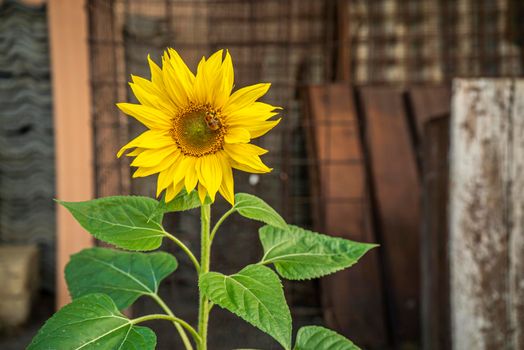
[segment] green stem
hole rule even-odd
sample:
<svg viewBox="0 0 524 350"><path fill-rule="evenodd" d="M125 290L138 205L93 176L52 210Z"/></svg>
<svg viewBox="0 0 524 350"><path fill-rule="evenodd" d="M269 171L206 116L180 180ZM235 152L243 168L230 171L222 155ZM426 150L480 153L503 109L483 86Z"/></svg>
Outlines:
<svg viewBox="0 0 524 350"><path fill-rule="evenodd" d="M204 204L201 208L201 265L199 277L209 271L210 261L210 249L211 245L210 234L210 204ZM200 289L199 306L199 317L198 330L201 340L198 350L207 350L207 332L209 316L209 301L203 294Z"/></svg>
<svg viewBox="0 0 524 350"><path fill-rule="evenodd" d="M223 215L217 222L213 228L211 232L210 239L211 242L213 242L213 240L220 226L229 216L235 212L236 208L234 207L233 206L230 210L223 214Z"/></svg>
<svg viewBox="0 0 524 350"><path fill-rule="evenodd" d="M198 274L200 271L200 265L198 261L194 255L186 245L177 238L169 233L165 231L164 232L165 236L171 240L183 250L193 263Z"/></svg>
<svg viewBox="0 0 524 350"><path fill-rule="evenodd" d="M184 329L181 325L181 324L175 321L173 321L173 323L179 334L184 345L186 349L187 350L193 350L193 347ZM150 294L150 297L155 300L162 309L170 316L174 318L175 318L175 316L173 312L157 294Z"/></svg>
<svg viewBox="0 0 524 350"><path fill-rule="evenodd" d="M196 343L201 343L201 339L199 335L193 327L183 320L179 318L170 315L160 314L153 314L149 315L143 316L131 320L131 324L136 324L152 320L156 320L161 319L179 323L183 327L192 334Z"/></svg>

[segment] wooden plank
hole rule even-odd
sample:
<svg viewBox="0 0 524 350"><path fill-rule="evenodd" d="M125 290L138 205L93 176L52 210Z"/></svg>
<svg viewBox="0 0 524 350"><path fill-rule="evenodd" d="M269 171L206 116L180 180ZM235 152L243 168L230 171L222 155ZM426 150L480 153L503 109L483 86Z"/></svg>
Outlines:
<svg viewBox="0 0 524 350"><path fill-rule="evenodd" d="M384 255L384 261L386 272L386 282L391 325L395 342L400 346L416 346L419 340L419 299L420 285L419 281L420 269L419 249L420 245L419 233L420 221L420 186L415 155L405 109L402 90L388 87L365 87L360 90L361 103L365 118L365 137L371 173L373 195L376 203L376 218L381 240L380 252Z"/></svg>
<svg viewBox="0 0 524 350"><path fill-rule="evenodd" d="M449 85L426 85L412 87L408 90L411 111L415 119L414 121L416 125L417 133L419 139L422 141L425 130L425 124L432 119L440 117L445 115L449 115L450 109L451 92Z"/></svg>
<svg viewBox="0 0 524 350"><path fill-rule="evenodd" d="M514 329L513 338L511 341L515 349L524 349L524 199L524 176L524 137L524 80L517 80L514 87L512 116L511 125L511 133L510 137L512 141L510 148L511 160L510 164L511 188L510 194L511 208L510 210L511 220L509 245L510 249L509 255L510 303L510 315L511 329Z"/></svg>
<svg viewBox="0 0 524 350"><path fill-rule="evenodd" d="M448 179L449 167L448 163L449 141L449 117L451 104L450 89L449 85L422 85L410 87L407 95L408 106L414 127L417 149L422 171L422 186L423 214L421 245L421 313L422 347L427 350L436 349L450 349L451 345L450 335L449 276L449 264L447 251L448 237L447 223Z"/></svg>
<svg viewBox="0 0 524 350"><path fill-rule="evenodd" d="M77 201L91 199L94 191L93 176L91 105L88 64L89 53L88 48L86 5L84 0L49 0L48 7L52 70L55 135L56 165L56 184L57 198L70 201ZM92 239L63 207L57 205L57 308L69 302L69 295L63 275L63 270L71 254L93 245Z"/></svg>
<svg viewBox="0 0 524 350"><path fill-rule="evenodd" d="M317 210L322 213L316 217L315 227L320 231L353 240L368 242L375 242L370 222L369 200L358 125L352 90L347 84L334 84L330 85L309 87L306 92L306 99L308 103L308 121L305 126L308 137L311 157L318 161L311 174L316 175L313 188L317 199ZM380 348L387 345L387 333L384 320L384 309L379 264L377 252L373 251L367 255L354 267L322 279L322 296L327 324L365 348Z"/></svg>
<svg viewBox="0 0 524 350"><path fill-rule="evenodd" d="M488 79L468 80L459 79L454 81L452 102L450 192L450 258L452 319L453 331L453 349L521 349L513 344L512 303L519 304L523 298L521 286L516 287L515 282L521 284L522 279L513 281L513 291L519 295L512 295L508 289L509 279L523 273L517 266L522 262L523 255L514 256L514 261L510 260L509 242L515 243L513 251L522 249L522 221L516 223L513 216L521 210L514 207L522 205L522 193L514 193L511 172L517 165L522 166L523 158L514 157L522 152L523 134L512 133L512 102L514 98L523 98L514 94L513 82L508 79L492 80ZM520 226L517 232L511 229L513 222ZM522 177L520 172L515 179ZM523 119L521 114L515 118Z"/></svg>
<svg viewBox="0 0 524 350"><path fill-rule="evenodd" d="M449 145L449 116L438 118L433 118L426 122L422 140L423 180L423 219L421 243L421 303L422 349L429 350L451 349L450 331L449 278L448 238L448 207L449 167L448 163Z"/></svg>
<svg viewBox="0 0 524 350"><path fill-rule="evenodd" d="M352 78L351 73L352 62L350 34L348 0L338 0L336 8L337 16L337 37L338 41L337 60L337 79L349 83Z"/></svg>

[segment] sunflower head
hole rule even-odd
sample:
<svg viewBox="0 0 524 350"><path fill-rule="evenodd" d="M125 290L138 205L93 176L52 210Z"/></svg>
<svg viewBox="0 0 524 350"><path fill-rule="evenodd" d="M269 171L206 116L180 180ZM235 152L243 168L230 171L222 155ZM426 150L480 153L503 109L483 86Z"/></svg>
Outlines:
<svg viewBox="0 0 524 350"><path fill-rule="evenodd" d="M272 120L280 108L258 101L269 89L270 84L262 83L244 87L233 92L234 74L231 56L221 50L207 58L202 58L194 75L175 50L169 49L162 55L162 68L148 57L151 74L150 80L132 75L131 88L140 104L122 103L116 104L123 112L133 117L149 129L124 146L118 153L119 158L124 152L134 149L126 155L135 157L131 165L138 168L132 177L141 177L158 174L157 197L165 190L165 201L170 202L184 187L188 192L197 188L202 203L208 195L213 202L218 191L230 204L234 204L234 185L232 168L257 174L271 171L259 158L267 151L250 143L252 139L262 136L279 123L280 119Z"/></svg>

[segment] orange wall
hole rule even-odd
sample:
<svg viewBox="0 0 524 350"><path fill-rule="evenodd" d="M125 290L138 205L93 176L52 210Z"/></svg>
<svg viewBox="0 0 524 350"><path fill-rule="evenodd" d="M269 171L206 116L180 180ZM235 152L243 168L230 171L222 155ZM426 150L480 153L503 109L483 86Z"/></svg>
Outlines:
<svg viewBox="0 0 524 350"><path fill-rule="evenodd" d="M55 133L56 171L56 184L57 198L68 201L76 201L92 199L94 194L93 157L91 109L91 100L89 78L88 24L85 0L48 0L48 9L51 55L51 63ZM64 267L70 255L94 244L91 236L85 232L65 209L57 207L57 308L69 302L69 294L63 276Z"/></svg>

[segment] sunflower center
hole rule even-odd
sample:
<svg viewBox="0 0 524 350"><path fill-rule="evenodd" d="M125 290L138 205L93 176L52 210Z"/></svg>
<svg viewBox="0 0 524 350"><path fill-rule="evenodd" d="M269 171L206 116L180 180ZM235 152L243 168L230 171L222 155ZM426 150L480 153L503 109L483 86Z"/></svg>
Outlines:
<svg viewBox="0 0 524 350"><path fill-rule="evenodd" d="M220 111L214 109L207 105L191 105L172 118L173 126L171 130L171 135L183 154L189 156L199 157L215 153L223 148L223 144L225 132L225 128L222 122Z"/></svg>

